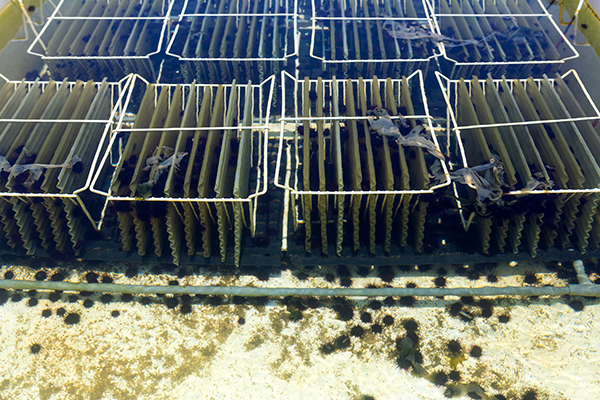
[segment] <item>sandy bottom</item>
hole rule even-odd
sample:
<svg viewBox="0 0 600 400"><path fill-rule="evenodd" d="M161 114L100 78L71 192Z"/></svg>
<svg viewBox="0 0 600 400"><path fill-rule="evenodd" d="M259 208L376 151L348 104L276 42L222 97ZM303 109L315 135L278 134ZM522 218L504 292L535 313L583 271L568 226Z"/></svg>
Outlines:
<svg viewBox="0 0 600 400"><path fill-rule="evenodd" d="M342 321L332 307L334 300L323 301L325 306L304 309L300 314L295 306L273 299L264 304L234 304L229 300L218 306L193 298L190 314L182 314L180 306L170 310L158 297L145 306L140 296L129 302L113 301L107 304L100 302L100 294L69 299L66 292L59 301L51 301L47 293L37 292L38 305L30 306L28 293L22 293L22 299L10 298L0 308L0 398L5 399L229 399L446 399L450 394L447 387L432 382L438 372L450 373L454 367L460 374L460 385L452 384L456 399L489 398L496 394L519 400L529 390L535 391L537 399L600 399L600 364L599 349L600 307L595 300L583 300L584 309L576 312L564 299L495 299L492 317L483 318L477 306L464 306L475 318L469 323L448 314L449 306L459 298L433 299L418 298L414 307L405 307L389 300L379 309L368 298L352 301L353 313L351 321ZM286 270L264 283L253 276L230 277L190 276L179 279L180 284L228 284L267 286L336 286L317 276L300 281ZM411 318L418 322L419 350L423 358L423 372L400 369L397 364L396 340L407 335L403 323ZM176 277L167 275L145 274L129 279L121 273L110 272L116 283L146 283L165 284ZM497 285L521 284L523 271L532 269L535 265L527 264L511 269L507 266ZM433 286L432 277L415 274L393 280L392 285L404 287L409 280L423 287ZM16 279L32 279L35 270L28 267L3 266L0 275L12 270ZM474 282L449 273L448 286L487 285L484 278ZM352 280L355 287L382 283L376 276ZM449 340L458 340L464 352L452 356L446 347ZM82 281L85 270L70 271L65 265L69 281ZM64 322L69 312L78 314L81 321L71 326ZM542 274L542 283L563 284L551 274ZM469 350L476 345L482 348L481 358L471 357ZM363 327L362 337L351 336L351 329L357 326ZM360 321L363 312L371 314L372 323ZM326 343L343 344L325 352ZM373 324L381 324L382 333L373 333ZM510 315L508 323L499 322L499 315ZM87 309L83 303L86 298L95 302ZM32 345L40 345L39 352L32 354ZM48 318L41 314L48 308L52 313ZM122 267L112 265L110 271L118 271ZM56 315L62 307L65 316Z"/></svg>

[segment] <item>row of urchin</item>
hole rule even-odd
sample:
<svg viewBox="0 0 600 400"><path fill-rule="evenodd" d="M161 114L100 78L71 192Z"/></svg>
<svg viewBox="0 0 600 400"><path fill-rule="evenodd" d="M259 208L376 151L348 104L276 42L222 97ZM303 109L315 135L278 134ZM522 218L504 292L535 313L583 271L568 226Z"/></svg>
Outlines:
<svg viewBox="0 0 600 400"><path fill-rule="evenodd" d="M471 265L463 264L453 264L454 273L449 272L448 267L437 267L433 264L370 266L352 266L340 265L336 267L306 267L292 271L294 276L301 281L311 278L321 278L330 283L337 283L341 286L348 287L358 287L351 279L355 277L366 278L378 278L382 284L370 280L365 286L374 288L381 287L389 287L398 278L425 277L432 271L437 275L432 282L435 287L447 287L454 276L459 277L463 276L472 281L478 281L482 276L486 276L487 282L492 284L501 283L496 270L502 267L497 263L486 262ZM547 284L558 279L570 283L577 283L577 279L574 269L565 263L547 262L544 266L547 273L527 271L523 274L522 283L526 285L535 286ZM254 275L259 281L267 281L273 276L288 268L287 263L283 263L281 268L257 267L253 268L249 267L221 271L228 275ZM70 274L63 268L49 268L42 263L43 267L38 269L32 265L35 272L31 274L34 279L40 281L48 280L57 282L65 280ZM145 272L146 274L163 275L170 276L175 275L180 279L193 275L203 274L201 270L193 266L182 267L177 270L158 265ZM78 277L72 277L77 281L85 281L89 283L111 283L122 274L101 273L90 271ZM135 278L140 275L139 269L134 266L129 266L123 275L127 278ZM4 273L4 279L13 279L16 275L10 267ZM596 279L596 273L592 272L589 277L600 284L600 279ZM588 259L586 263L586 268L591 269L593 259ZM31 279L29 273L23 273L19 278ZM170 279L169 285L178 284L176 279ZM74 273L80 266L74 264L72 269Z"/></svg>
<svg viewBox="0 0 600 400"><path fill-rule="evenodd" d="M404 271L411 268L420 272L427 272L434 267L429 264L414 266L382 266L377 268L362 266L355 269L360 276L376 275L384 282L383 286L372 283L367 284L366 288L389 287L385 282L391 282L394 278L397 270ZM482 310L477 313L468 308L473 305L473 299L466 297L449 306L449 313L454 317L458 317L466 321L470 321L476 316L488 318L494 315L493 301L488 300L482 300L477 304ZM180 310L183 315L191 312L191 296L161 296L167 308L174 309L181 305ZM69 274L63 269L46 270L47 268L36 271L33 277L37 280L64 281ZM90 271L81 277L88 283L113 283L114 279L111 274ZM385 299L386 305L391 306L397 304L404 306L415 306L417 299L412 296L403 296L399 298L389 297ZM444 275L448 273L446 268L442 267L437 270L439 276L433 280L437 287L447 284ZM353 274L347 266L338 266L335 271L342 281ZM539 285L538 275L534 273L527 273L524 278L524 282L529 285ZM200 298L210 305L220 305L224 300L218 296L209 296ZM473 271L484 271L494 268L496 264L488 263L482 263L473 265ZM78 295L86 298L83 305L87 308L93 307L94 301L90 297L93 293L84 291ZM583 309L584 305L580 299L569 299L568 303L574 310L579 311ZM139 272L135 267L129 267L125 273L126 278L135 278ZM262 269L258 268L254 273L259 280L268 281L270 275L264 275ZM98 300L106 304L113 301L113 294L102 294ZM181 268L177 273L177 278L183 278L190 274L189 269ZM335 281L335 276L325 268L324 279L330 282ZM35 306L38 302L36 296L29 292L28 305ZM498 315L499 322L507 323L511 317L506 313ZM21 292L17 291L10 296L13 301L20 301L22 297ZM157 301L147 297L140 297L139 301L143 304L148 304ZM49 299L55 301L60 297L59 292L49 293ZM14 273L9 269L4 274L4 279L13 279ZM133 296L125 293L121 300L125 302L133 301ZM71 302L75 302L79 299L77 294L71 294L66 298ZM454 266L458 271L468 269L472 267L458 264ZM410 288L418 287L414 282L408 282L405 287ZM169 281L169 285L179 285L179 280L173 279ZM374 300L371 304L377 304L378 300ZM299 279L307 279L307 276L303 276ZM566 271L555 267L559 271ZM569 275L569 282L573 278ZM297 314L295 318L302 317Z"/></svg>
<svg viewBox="0 0 600 400"><path fill-rule="evenodd" d="M470 281L476 282L483 278L490 284L500 283L501 277L497 272L502 266L496 262L484 262L472 264L451 264L452 271L444 266L438 267L434 264L402 265L386 265L377 267L364 265L360 266L341 265L333 267L306 266L293 273L300 280L305 280L309 278L322 276L327 282L332 283L338 282L340 286L349 287L355 286L352 278L378 278L384 283L391 284L396 278L426 275L433 272L437 275L433 280L433 284L437 287L447 287L450 279L455 276L460 277L465 277ZM552 262L546 262L543 266L547 273L528 271L524 271L521 283L533 286L543 284L545 275L551 275L557 279L566 281L570 283L577 283L575 271L568 263Z"/></svg>

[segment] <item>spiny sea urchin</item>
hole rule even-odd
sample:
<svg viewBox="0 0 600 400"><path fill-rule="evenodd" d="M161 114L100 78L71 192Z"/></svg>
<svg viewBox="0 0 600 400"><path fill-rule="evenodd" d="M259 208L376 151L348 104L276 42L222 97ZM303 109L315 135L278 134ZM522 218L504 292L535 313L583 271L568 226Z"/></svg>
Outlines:
<svg viewBox="0 0 600 400"><path fill-rule="evenodd" d="M356 325L357 326L353 326L350 331L350 335L356 337L362 337L364 333L364 329L360 326Z"/></svg>
<svg viewBox="0 0 600 400"><path fill-rule="evenodd" d="M455 302L450 305L448 310L449 314L453 317L457 317L462 310L463 308L463 304L460 302Z"/></svg>
<svg viewBox="0 0 600 400"><path fill-rule="evenodd" d="M174 309L179 305L179 301L178 297L173 297L169 296L164 299L164 302L168 309Z"/></svg>
<svg viewBox="0 0 600 400"><path fill-rule="evenodd" d="M61 271L59 271L55 273L50 277L51 281L56 282L63 281L65 278L65 274Z"/></svg>
<svg viewBox="0 0 600 400"><path fill-rule="evenodd" d="M394 318L390 315L385 315L383 319L382 320L383 324L387 326L390 326L394 324Z"/></svg>
<svg viewBox="0 0 600 400"><path fill-rule="evenodd" d="M371 331L376 334L380 334L382 331L382 326L379 324L372 324L371 327Z"/></svg>
<svg viewBox="0 0 600 400"><path fill-rule="evenodd" d="M537 400L537 395L536 391L532 389L529 389L523 394L522 399L523 400Z"/></svg>
<svg viewBox="0 0 600 400"><path fill-rule="evenodd" d="M347 301L342 301L337 304L334 304L332 308L337 314L337 318L342 321L348 321L352 319L353 317L354 312L351 304Z"/></svg>
<svg viewBox="0 0 600 400"><path fill-rule="evenodd" d="M416 302L416 298L413 296L402 296L401 298L400 296L399 302L402 306L407 307L412 307L414 306Z"/></svg>
<svg viewBox="0 0 600 400"><path fill-rule="evenodd" d="M393 297L389 296L384 299L384 304L389 307L391 307L395 305L396 304L396 300Z"/></svg>
<svg viewBox="0 0 600 400"><path fill-rule="evenodd" d="M186 315L191 313L192 312L192 308L191 304L187 303L185 303L181 305L179 310L182 315Z"/></svg>
<svg viewBox="0 0 600 400"><path fill-rule="evenodd" d="M384 282L388 283L392 282L395 276L395 274L394 270L392 266L380 266L378 269L378 275L380 279Z"/></svg>
<svg viewBox="0 0 600 400"><path fill-rule="evenodd" d="M340 278L340 285L344 287L351 287L352 285L352 279L349 277L344 277Z"/></svg>
<svg viewBox="0 0 600 400"><path fill-rule="evenodd" d="M369 302L368 307L372 309L373 310L380 310L382 306L382 304L381 302L377 300L372 300L374 301Z"/></svg>
<svg viewBox="0 0 600 400"><path fill-rule="evenodd" d="M470 355L475 358L478 358L482 356L482 349L480 346L475 345L471 348L470 352Z"/></svg>
<svg viewBox="0 0 600 400"><path fill-rule="evenodd" d="M123 293L121 296L121 301L124 302L129 302L133 301L133 295L129 293Z"/></svg>
<svg viewBox="0 0 600 400"><path fill-rule="evenodd" d="M462 345L456 340L450 340L447 344L447 348L450 353L454 355L462 353Z"/></svg>
<svg viewBox="0 0 600 400"><path fill-rule="evenodd" d="M537 275L533 272L526 272L526 273L523 280L524 282L525 283L529 285L535 285L539 283L539 279Z"/></svg>
<svg viewBox="0 0 600 400"><path fill-rule="evenodd" d="M508 314L503 314L499 316L498 319L500 323L508 323L510 320L510 315Z"/></svg>
<svg viewBox="0 0 600 400"><path fill-rule="evenodd" d="M573 310L577 312L582 311L585 307L584 303L580 300L578 299L573 300L569 301L569 305Z"/></svg>
<svg viewBox="0 0 600 400"><path fill-rule="evenodd" d="M480 274L479 272L475 270L472 270L468 272L467 278L472 281L476 281L480 279Z"/></svg>
<svg viewBox="0 0 600 400"><path fill-rule="evenodd" d="M112 302L114 298L112 294L107 293L105 294L104 294L100 297L100 301L104 304L108 304Z"/></svg>
<svg viewBox="0 0 600 400"><path fill-rule="evenodd" d="M82 173L84 170L85 166L83 162L84 161L79 160L73 164L72 167L72 172L77 175Z"/></svg>
<svg viewBox="0 0 600 400"><path fill-rule="evenodd" d="M363 312L360 317L361 321L365 323L369 323L372 321L372 317L370 313L366 312Z"/></svg>
<svg viewBox="0 0 600 400"><path fill-rule="evenodd" d="M47 274L46 271L41 270L36 273L34 277L36 281L43 281L47 278Z"/></svg>
<svg viewBox="0 0 600 400"><path fill-rule="evenodd" d="M409 319L404 320L403 319L402 324L406 331L410 332L414 332L418 330L419 329L419 325L417 321L416 322L413 318L409 318Z"/></svg>
<svg viewBox="0 0 600 400"><path fill-rule="evenodd" d="M447 375L443 371L439 371L434 374L433 380L436 385L441 386L445 385L447 383L448 379Z"/></svg>
<svg viewBox="0 0 600 400"><path fill-rule="evenodd" d="M490 318L493 314L493 307L488 307L490 308L483 308L481 311L481 316L484 318Z"/></svg>
<svg viewBox="0 0 600 400"><path fill-rule="evenodd" d="M449 379L456 382L460 381L461 377L460 372L457 370L452 370L448 375Z"/></svg>
<svg viewBox="0 0 600 400"><path fill-rule="evenodd" d="M98 274L92 271L89 272L85 274L85 280L89 283L98 283L98 278L99 278Z"/></svg>
<svg viewBox="0 0 600 400"><path fill-rule="evenodd" d="M447 281L445 277L441 276L439 276L434 279L434 283L436 287L441 288L446 286L447 285Z"/></svg>
<svg viewBox="0 0 600 400"><path fill-rule="evenodd" d="M67 314L64 320L65 324L69 325L73 325L79 323L80 321L80 315L77 313L71 313Z"/></svg>

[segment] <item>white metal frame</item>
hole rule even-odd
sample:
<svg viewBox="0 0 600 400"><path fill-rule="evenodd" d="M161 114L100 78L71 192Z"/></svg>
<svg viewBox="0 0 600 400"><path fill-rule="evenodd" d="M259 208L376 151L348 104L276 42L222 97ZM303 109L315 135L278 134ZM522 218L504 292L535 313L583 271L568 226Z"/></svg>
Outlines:
<svg viewBox="0 0 600 400"><path fill-rule="evenodd" d="M27 193L1 192L0 197L47 198L71 198L79 204L90 221L96 229L99 229L99 222L93 219L90 212L81 198L80 194L89 189L93 182L93 178L97 178L96 167L101 154L101 150L105 142L111 134L112 127L117 121L117 119L122 120L125 108L123 101L124 96L129 90L128 88L132 79L132 75L129 75L118 82L110 82L111 88L111 115L109 119L103 120L69 119L62 120L58 119L14 119L8 118L0 119L0 122L19 123L67 123L104 124L104 130L93 159L90 164L90 169L84 186L75 190L71 193ZM0 72L0 78L5 81L5 84L19 85L22 81L11 81ZM44 90L48 84L48 81L39 81L40 84ZM76 82L66 82L65 84L72 88ZM28 81L27 83L30 87L36 82ZM56 84L60 86L63 82L56 81ZM101 82L95 82L96 86L100 86ZM83 160L87 165L90 160Z"/></svg>
<svg viewBox="0 0 600 400"><path fill-rule="evenodd" d="M353 20L374 21L400 21L415 22L422 25L426 24L428 29L434 34L433 20L430 14L431 10L426 0L422 0L423 8L425 14L421 17L414 18L406 17L375 16L365 17L349 17L343 16L339 17L323 16L317 16L315 0L311 0L312 8L312 25L311 30L310 57L318 60L322 62L324 68L328 65L359 63L370 64L372 63L377 64L387 63L391 64L398 63L412 63L427 62L442 55L443 54L435 51L430 56L423 58L410 58L405 59L401 58L379 59L370 59L366 58L358 59L331 60L326 58L325 49L323 49L323 56L319 56L315 54L316 33L319 21L342 20L344 25ZM351 2L359 3L359 0L341 0L345 5L346 1ZM397 45L399 39L394 39ZM348 5L345 9L350 9Z"/></svg>
<svg viewBox="0 0 600 400"><path fill-rule="evenodd" d="M458 103L457 89L459 80L452 80L446 77L442 74L436 71L436 76L445 100L447 104L448 117L448 123L452 122L452 127L449 126L448 133L453 132L456 136L458 146L462 163L464 167L469 167L467 160L463 142L461 136L461 130L498 127L507 126L516 126L539 125L551 123L572 123L580 121L593 121L600 120L600 111L594 103L589 93L586 89L581 79L575 70L570 70L560 76L563 80L570 76L574 79L585 97L594 111L596 115L558 119L488 124L484 124L463 126L459 125L456 118ZM537 194L562 193L568 194L577 193L600 193L600 188L588 188L586 189L552 189L527 191L521 190L513 190L504 194L511 195ZM494 79L493 82L498 87L502 79ZM528 83L526 79L518 79L525 87ZM540 86L543 79L535 79L536 85ZM512 91L513 86L513 82L507 79L507 82ZM555 79L547 79L554 85ZM470 91L470 82L464 80L468 86Z"/></svg>
<svg viewBox="0 0 600 400"><path fill-rule="evenodd" d="M189 4L189 0L185 0L182 11L177 20L178 22L166 50L166 54L182 61L284 61L291 57L297 56L299 43L298 36L298 11L298 0L291 0L294 4L292 12L287 10L288 2L286 2L286 12L274 13L265 12L257 13L226 13L222 14L216 13L188 13L187 8ZM180 54L173 53L171 49L179 33L181 22L185 19L201 18L234 17L238 20L241 16L254 17L252 16L265 17L281 17L286 19L286 27L291 18L293 22L293 34L294 40L292 53L288 53L287 42L287 37L285 41L286 45L284 52L289 54L280 57L256 57L244 58L198 57L185 57ZM265 7L269 2L269 0L265 0Z"/></svg>
<svg viewBox="0 0 600 400"><path fill-rule="evenodd" d="M432 15L436 33L441 34L441 17L485 18L511 18L515 17L534 18L537 20L545 20L547 25L553 28L556 34L560 36L561 41L565 42L572 54L568 56L555 60L535 60L496 62L468 62L455 60L448 55L446 47L443 43L438 43L443 58L453 63L452 71L449 75L454 77L454 73L458 67L465 66L518 66L546 64L563 64L567 61L579 57L579 53L572 44L566 37L543 4L541 0L532 0L531 3L540 6L541 12L528 14L499 14L485 13L485 3L481 4L485 14L460 14L456 13L446 14L440 12L436 4L428 1L430 0L425 0L429 5ZM495 0L496 3L504 0ZM541 29L546 29L543 25ZM521 2L526 0L517 0Z"/></svg>
<svg viewBox="0 0 600 400"><path fill-rule="evenodd" d="M156 0L163 2L164 15L159 17L98 17L76 16L64 16L62 12L61 8L66 0L60 0L53 13L48 17L47 21L42 29L37 35L27 50L27 53L40 57L45 60L97 60L101 59L108 60L141 59L148 59L152 56L158 54L161 50L163 41L165 40L165 33L168 27L169 17L174 0L170 0L165 11L165 0ZM51 56L34 51L35 46L39 43L43 50L46 51L46 46L42 37L51 24L56 21L73 20L92 20L107 20L111 21L122 20L129 20L133 21L142 20L155 20L162 21L162 27L157 49L143 56L131 56L127 55L111 56L103 56L65 55Z"/></svg>
<svg viewBox="0 0 600 400"><path fill-rule="evenodd" d="M285 123L293 122L297 125L307 119L311 121L321 120L328 121L364 120L370 118L361 116L351 117L344 116L336 117L331 116L321 117L303 117L298 115L298 94L303 92L304 81L295 78L287 72L282 71L282 116L280 121L279 145L274 182L275 186L286 190L295 195L309 194L314 195L358 195L381 194L417 194L432 193L436 190L449 185L451 181L446 162L441 162L446 181L428 189L414 190L396 190L390 191L386 190L366 191L321 191L301 190L297 187L289 186L289 179L285 179L285 183L280 181L280 170L287 167L283 163L283 153L285 134L284 129ZM429 112L425 90L422 70L416 70L406 78L410 84L413 78L418 80L418 85L423 103L425 114L421 115L404 116L404 118L426 120L433 141L439 149L439 144L432 123L432 118ZM286 116L286 90L291 90L294 95L294 106L295 112L294 116ZM370 87L373 81L372 79L364 79L365 86ZM292 79L292 85L290 89L286 89L286 81ZM298 167L294 171L296 186L298 181ZM300 165L300 160L296 153L295 166ZM338 85L344 85L347 80L337 80ZM331 84L332 80L323 80L324 85ZM400 83L401 79L391 79L396 84ZM386 79L380 79L379 84L385 84ZM359 82L355 78L352 83ZM396 120L401 117L391 117ZM309 82L314 84L316 79Z"/></svg>
<svg viewBox="0 0 600 400"><path fill-rule="evenodd" d="M257 107L259 111L258 121L249 126L241 125L241 119L239 125L232 127L201 127L149 128L135 129L124 126L125 112L120 114L116 128L112 130L108 147L102 158L90 185L90 191L106 197L105 207L102 211L103 218L109 201L152 201L188 203L215 203L219 202L232 203L256 203L256 199L267 192L268 180L268 162L267 158L268 144L268 124L273 97L275 81L275 74L258 84L252 84L253 92L258 91L259 103ZM256 131L262 131L262 144L260 144L259 159L254 162L254 167L262 169L258 175L257 191L244 198L179 198L157 197L140 198L127 196L116 196L109 191L107 192L95 187L105 165L110 161L112 168L117 165L111 161L113 157L113 149L119 132L131 132L135 131L148 132L163 132L170 131L176 134L181 131L220 130L240 130L247 128ZM151 83L139 75L134 75L131 80L131 85L124 104L124 111L128 108L137 80L141 80L143 85ZM237 85L238 94L237 103L238 110L243 110L244 105L243 100L247 85ZM156 84L156 90L160 89L173 90L178 84ZM216 89L220 84L196 84L200 88L210 87ZM265 98L263 93L264 89L268 90L266 101L267 106L264 110L260 105L264 103ZM228 96L224 96L224 104L228 105ZM180 84L185 88L189 88L192 84ZM221 86L230 88L232 84L224 84Z"/></svg>

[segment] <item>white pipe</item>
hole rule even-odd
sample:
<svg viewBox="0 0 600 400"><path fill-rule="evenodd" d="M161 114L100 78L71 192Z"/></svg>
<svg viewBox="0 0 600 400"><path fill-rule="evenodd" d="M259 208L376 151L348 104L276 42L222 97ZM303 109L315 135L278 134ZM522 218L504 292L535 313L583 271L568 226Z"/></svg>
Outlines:
<svg viewBox="0 0 600 400"><path fill-rule="evenodd" d="M42 281L0 280L0 288L19 290L58 290L75 292L82 291L114 293L149 294L186 294L252 296L319 296L377 297L398 296L503 296L507 295L520 296L552 296L575 295L590 297L600 297L600 285L584 285L580 284L557 287L550 286L538 287L489 287L467 288L357 288L334 288L330 289L318 288L285 288L279 287L273 288L257 287L221 286L169 286L147 285L99 284L60 282Z"/></svg>
<svg viewBox="0 0 600 400"><path fill-rule="evenodd" d="M573 261L573 266L577 275L577 279L579 283L579 284L586 285L591 285L593 284L590 280L586 272L585 273L585 268L583 262L580 260L577 260Z"/></svg>

